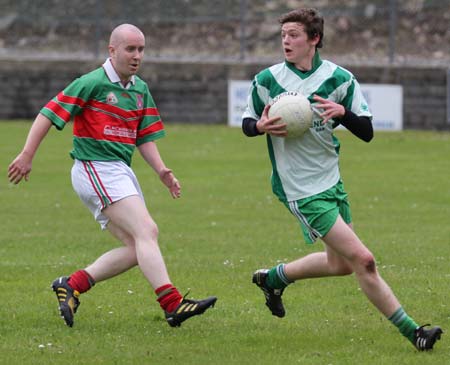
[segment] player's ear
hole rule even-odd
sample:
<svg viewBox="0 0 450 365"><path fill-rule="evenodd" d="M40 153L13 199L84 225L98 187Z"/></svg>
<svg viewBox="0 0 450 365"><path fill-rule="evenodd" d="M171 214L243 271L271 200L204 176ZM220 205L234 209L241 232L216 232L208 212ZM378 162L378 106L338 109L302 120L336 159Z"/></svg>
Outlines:
<svg viewBox="0 0 450 365"><path fill-rule="evenodd" d="M316 34L310 39L310 43L315 46L317 46L318 43L319 45L320 39L320 35L318 33L314 33Z"/></svg>
<svg viewBox="0 0 450 365"><path fill-rule="evenodd" d="M108 47L109 54L111 58L113 57L115 53L115 49L114 46L110 45Z"/></svg>

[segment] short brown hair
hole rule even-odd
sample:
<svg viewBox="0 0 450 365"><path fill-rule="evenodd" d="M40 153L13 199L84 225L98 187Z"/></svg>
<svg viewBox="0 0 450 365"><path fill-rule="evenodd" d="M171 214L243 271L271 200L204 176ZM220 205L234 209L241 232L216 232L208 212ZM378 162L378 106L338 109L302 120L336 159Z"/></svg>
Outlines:
<svg viewBox="0 0 450 365"><path fill-rule="evenodd" d="M322 46L324 22L323 18L317 10L313 8L301 8L289 12L282 15L279 19L280 24L284 24L290 22L301 23L304 27L309 39L311 39L318 35L319 37L319 41L316 46L316 48L321 48Z"/></svg>

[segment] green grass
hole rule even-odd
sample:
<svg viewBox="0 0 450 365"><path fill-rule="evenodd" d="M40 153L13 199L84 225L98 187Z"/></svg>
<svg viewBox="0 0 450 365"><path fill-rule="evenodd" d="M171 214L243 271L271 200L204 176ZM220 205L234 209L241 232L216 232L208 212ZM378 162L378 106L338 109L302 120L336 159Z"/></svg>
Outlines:
<svg viewBox="0 0 450 365"><path fill-rule="evenodd" d="M168 136L158 143L163 158L182 182L182 199L174 200L136 153L134 167L144 191L148 207L160 230L160 242L173 282L184 292L191 288L191 297L219 296L216 308L174 330L166 324L152 291L137 268L96 286L84 295L72 329L66 327L58 316L56 299L49 286L53 279L84 267L104 252L118 244L98 226L72 190L70 179L71 160L68 155L71 145L70 127L62 132L52 130L36 156L30 181L16 186L9 185L6 178L7 166L22 147L30 124L23 122L1 122L0 165L4 175L0 182L1 209L0 214L0 364L380 364L445 364L450 359L450 343L447 332L432 353L419 353L369 303L359 289L353 277L318 279L297 283L286 290L284 297L287 315L281 320L270 315L260 292L250 281L253 270L296 258L322 248L321 243L305 246L296 221L271 193L269 183L270 170L264 138L245 138L240 130L219 126L168 125ZM342 145L341 169L351 201L356 231L376 256L381 274L394 290L405 308L418 322L438 324L448 331L450 327L450 244L450 159L450 134L441 132L378 133L368 145L345 132L338 132Z"/></svg>

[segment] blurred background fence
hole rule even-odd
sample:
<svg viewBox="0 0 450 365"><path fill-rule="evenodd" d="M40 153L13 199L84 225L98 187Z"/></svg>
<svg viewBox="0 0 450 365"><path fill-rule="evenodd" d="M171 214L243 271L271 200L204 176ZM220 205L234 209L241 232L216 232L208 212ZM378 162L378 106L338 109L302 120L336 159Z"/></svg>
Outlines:
<svg viewBox="0 0 450 365"><path fill-rule="evenodd" d="M249 80L263 68L283 60L278 19L281 14L296 8L314 5L325 17L324 47L320 52L323 57L350 69L361 83L401 85L403 89L403 119L405 129L450 129L450 0L325 0L305 1L283 0L0 0L0 119L32 119L46 102L75 78L99 66L107 56L108 39L111 31L117 25L125 22L135 24L144 31L147 41L145 60L139 74L148 83L165 122L222 124L227 122L228 80Z"/></svg>
<svg viewBox="0 0 450 365"><path fill-rule="evenodd" d="M111 29L122 22L130 22L140 27L146 35L148 43L146 59L197 61L270 61L281 57L278 18L280 14L298 7L312 5L320 10L326 19L325 43L322 54L335 62L374 64L450 64L450 0L317 0L313 1L277 0L83 0L76 1L61 0L0 0L0 58L71 58L94 59L106 56L107 42Z"/></svg>

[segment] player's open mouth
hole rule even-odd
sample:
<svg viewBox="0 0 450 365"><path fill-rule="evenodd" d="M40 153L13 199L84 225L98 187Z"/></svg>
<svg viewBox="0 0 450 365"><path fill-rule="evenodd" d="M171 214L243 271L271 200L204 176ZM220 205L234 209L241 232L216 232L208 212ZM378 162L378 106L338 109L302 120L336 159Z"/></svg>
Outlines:
<svg viewBox="0 0 450 365"><path fill-rule="evenodd" d="M291 51L293 50L286 48L285 48L284 51L285 54L288 55L293 52Z"/></svg>

